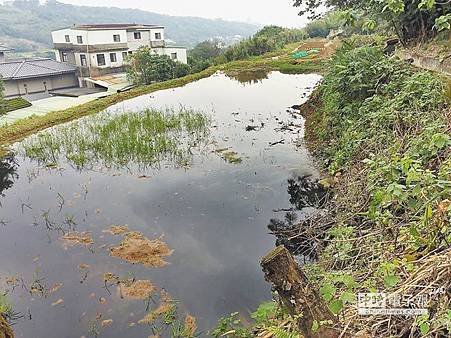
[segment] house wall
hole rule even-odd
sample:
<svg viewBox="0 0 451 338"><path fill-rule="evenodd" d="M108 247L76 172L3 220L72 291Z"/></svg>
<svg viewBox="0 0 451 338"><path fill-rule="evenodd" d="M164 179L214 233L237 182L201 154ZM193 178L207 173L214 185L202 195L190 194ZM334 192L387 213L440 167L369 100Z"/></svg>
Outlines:
<svg viewBox="0 0 451 338"><path fill-rule="evenodd" d="M60 75L26 79L16 80L8 80L4 81L5 91L5 97L10 97L21 96L29 94L39 93L43 93L47 91L58 89L74 87L78 87L78 80L74 72L70 74L64 74ZM46 82L46 85L43 83Z"/></svg>
<svg viewBox="0 0 451 338"><path fill-rule="evenodd" d="M97 30L93 31L70 29L70 28L52 32L53 43L60 44L64 44L68 43L65 39L65 35L69 35L71 44L80 46L80 45L112 44L121 43L127 43L127 32L124 30ZM120 41L115 43L113 35L120 35ZM82 36L83 42L82 44L77 43L77 36Z"/></svg>
<svg viewBox="0 0 451 338"><path fill-rule="evenodd" d="M135 50L142 46L150 46L150 43L151 35L149 30L139 30L135 31L128 31L127 34L127 44L130 50L134 51ZM134 37L134 33L136 32L140 32L141 34L141 39L135 39Z"/></svg>
<svg viewBox="0 0 451 338"><path fill-rule="evenodd" d="M172 59L172 54L175 53L177 54L176 61L186 64L187 64L187 52L186 48L180 47L166 47L162 48L154 48L153 50L159 55L167 55L171 57Z"/></svg>

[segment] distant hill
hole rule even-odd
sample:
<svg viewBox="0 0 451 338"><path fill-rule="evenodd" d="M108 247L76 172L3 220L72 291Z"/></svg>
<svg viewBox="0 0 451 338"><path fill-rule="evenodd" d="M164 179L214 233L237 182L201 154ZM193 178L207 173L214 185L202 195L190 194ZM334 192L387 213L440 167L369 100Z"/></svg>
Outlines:
<svg viewBox="0 0 451 338"><path fill-rule="evenodd" d="M237 36L246 37L255 33L260 27L245 23L220 20L216 20L193 17L181 17L165 15L134 9L127 9L100 7L77 6L59 3L53 0L44 5L40 5L37 1L22 1L7 2L7 5L0 5L0 43L4 43L20 52L42 51L51 48L51 31L57 29L71 26L75 24L90 23L131 23L154 24L166 26L166 37L180 45L191 47L199 42L216 37L221 37L230 42Z"/></svg>

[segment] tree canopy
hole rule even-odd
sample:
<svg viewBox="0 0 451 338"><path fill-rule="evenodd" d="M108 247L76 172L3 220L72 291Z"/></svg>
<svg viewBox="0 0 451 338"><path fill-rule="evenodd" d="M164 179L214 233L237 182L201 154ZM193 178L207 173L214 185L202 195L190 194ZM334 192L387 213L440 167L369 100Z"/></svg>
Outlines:
<svg viewBox="0 0 451 338"><path fill-rule="evenodd" d="M315 19L320 18L325 9L336 9L363 14L367 19L367 27L374 27L377 20L382 19L386 21L390 27L398 36L403 43L413 40L424 40L431 37L438 31L450 28L451 22L451 2L444 0L294 0L294 6L301 8L299 15L307 15L311 19ZM352 21L355 16L349 14L348 18Z"/></svg>
<svg viewBox="0 0 451 338"><path fill-rule="evenodd" d="M166 55L160 55L156 54L147 46L142 46L133 55L129 57L127 67L126 69L128 78L136 85L147 85L156 82L164 81L189 74L189 66L176 62Z"/></svg>

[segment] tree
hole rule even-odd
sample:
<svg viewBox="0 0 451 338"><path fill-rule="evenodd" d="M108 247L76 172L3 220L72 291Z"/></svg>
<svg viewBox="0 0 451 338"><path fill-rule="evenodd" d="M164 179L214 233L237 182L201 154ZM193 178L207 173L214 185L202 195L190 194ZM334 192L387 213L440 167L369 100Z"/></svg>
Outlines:
<svg viewBox="0 0 451 338"><path fill-rule="evenodd" d="M178 78L186 76L191 73L191 67L187 64L185 64L180 62L176 62L176 63L174 71L174 77L177 78Z"/></svg>
<svg viewBox="0 0 451 338"><path fill-rule="evenodd" d="M193 72L198 72L203 70L214 64L214 60L223 54L224 51L219 40L208 40L200 43L196 45L193 49L189 51L188 56L188 62Z"/></svg>
<svg viewBox="0 0 451 338"><path fill-rule="evenodd" d="M153 82L158 82L168 80L174 78L174 72L177 64L167 55L157 55L148 46L142 46L134 54L129 57L127 69L127 76L135 85L147 85Z"/></svg>
<svg viewBox="0 0 451 338"><path fill-rule="evenodd" d="M0 115L4 114L6 111L6 102L4 98L4 87L3 82L0 76Z"/></svg>
<svg viewBox="0 0 451 338"><path fill-rule="evenodd" d="M451 21L451 2L439 0L294 0L294 6L302 8L299 14L303 16L307 14L310 19L317 19L322 16L321 11L333 8L346 11L356 11L361 13L368 18L368 25L373 26L377 19L381 18L388 22L390 27L398 36L403 43L413 40L424 40L431 37L439 30L448 28Z"/></svg>

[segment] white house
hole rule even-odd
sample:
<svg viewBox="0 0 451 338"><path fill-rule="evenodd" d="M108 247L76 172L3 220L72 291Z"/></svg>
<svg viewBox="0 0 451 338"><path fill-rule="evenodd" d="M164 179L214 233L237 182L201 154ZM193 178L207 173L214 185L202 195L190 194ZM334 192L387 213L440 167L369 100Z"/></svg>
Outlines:
<svg viewBox="0 0 451 338"><path fill-rule="evenodd" d="M172 59L183 63L187 63L187 55L186 48L166 45L165 40L165 31L163 26L133 24L95 24L91 25L81 25L59 30L52 32L52 37L57 61L65 62L79 67L82 78L90 77L99 77L105 75L124 72L127 56L133 54L140 46L149 46L154 53L161 55L169 55Z"/></svg>

